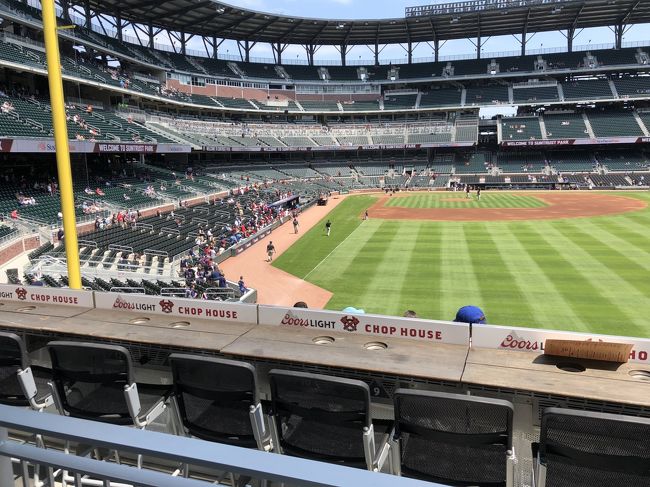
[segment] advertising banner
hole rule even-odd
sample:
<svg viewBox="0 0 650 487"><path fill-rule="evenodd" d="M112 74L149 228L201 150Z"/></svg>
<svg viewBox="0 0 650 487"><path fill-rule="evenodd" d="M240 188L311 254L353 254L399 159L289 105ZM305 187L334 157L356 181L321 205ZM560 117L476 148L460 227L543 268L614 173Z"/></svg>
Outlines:
<svg viewBox="0 0 650 487"><path fill-rule="evenodd" d="M603 138L597 138L593 139L589 138L581 139L561 139L553 140L547 139L525 140L516 140L502 141L501 146L506 147L538 147L542 146L546 147L561 146L596 145L621 144L641 144L650 143L650 137L607 137Z"/></svg>
<svg viewBox="0 0 650 487"><path fill-rule="evenodd" d="M192 147L188 145L174 144L136 143L110 142L98 142L79 140L69 140L69 148L71 153L190 153ZM55 142L51 139L0 139L0 152L21 153L55 153L56 149Z"/></svg>
<svg viewBox="0 0 650 487"><path fill-rule="evenodd" d="M18 301L33 304L63 305L74 306L82 308L94 308L93 292L89 291L54 288L39 286L28 286L5 284L0 285L0 300Z"/></svg>
<svg viewBox="0 0 650 487"><path fill-rule="evenodd" d="M630 354L629 361L633 363L639 363L646 364L650 363L650 340L646 339L592 334L525 328L507 327L487 325L472 325L472 348L479 348L498 349L543 354L546 339L597 341L632 344L633 348Z"/></svg>
<svg viewBox="0 0 650 487"><path fill-rule="evenodd" d="M140 294L120 293L95 293L95 303L97 309L102 309L133 312L141 312L147 314L156 314L184 318L204 319L218 321L249 323L257 323L257 305L180 298L159 296L149 296Z"/></svg>
<svg viewBox="0 0 650 487"><path fill-rule="evenodd" d="M352 334L414 339L422 341L460 345L469 345L469 325L457 323L406 318L390 317L367 314L352 314L341 312L323 311L300 308L287 308L259 305L259 324L298 329L309 328L325 332L334 331Z"/></svg>

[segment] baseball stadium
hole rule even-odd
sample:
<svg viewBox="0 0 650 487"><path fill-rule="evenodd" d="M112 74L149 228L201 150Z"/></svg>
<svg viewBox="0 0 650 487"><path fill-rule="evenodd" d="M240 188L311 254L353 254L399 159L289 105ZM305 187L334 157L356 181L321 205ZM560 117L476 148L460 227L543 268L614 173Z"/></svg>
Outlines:
<svg viewBox="0 0 650 487"><path fill-rule="evenodd" d="M650 0L457 0L418 5L412 1L325 0L300 4L285 0L0 0L0 487L132 486L461 487L650 487Z"/></svg>

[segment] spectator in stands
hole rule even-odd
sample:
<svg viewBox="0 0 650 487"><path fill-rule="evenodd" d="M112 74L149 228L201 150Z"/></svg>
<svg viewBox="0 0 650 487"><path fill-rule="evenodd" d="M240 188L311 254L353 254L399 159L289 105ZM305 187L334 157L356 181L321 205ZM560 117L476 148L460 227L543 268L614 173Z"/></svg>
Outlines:
<svg viewBox="0 0 650 487"><path fill-rule="evenodd" d="M62 228L58 228L60 229L57 232L57 240L60 242L64 242L64 231Z"/></svg>
<svg viewBox="0 0 650 487"><path fill-rule="evenodd" d="M187 288L186 289L185 296L186 298L195 299L198 297L198 293L194 284L192 284Z"/></svg>
<svg viewBox="0 0 650 487"><path fill-rule="evenodd" d="M365 310L361 309L359 309L350 306L343 309L342 312L350 314L365 314Z"/></svg>
<svg viewBox="0 0 650 487"><path fill-rule="evenodd" d="M486 318L484 312L478 307L469 305L471 306L467 306L461 307L458 311L454 320L456 322L466 323L473 324L486 324Z"/></svg>

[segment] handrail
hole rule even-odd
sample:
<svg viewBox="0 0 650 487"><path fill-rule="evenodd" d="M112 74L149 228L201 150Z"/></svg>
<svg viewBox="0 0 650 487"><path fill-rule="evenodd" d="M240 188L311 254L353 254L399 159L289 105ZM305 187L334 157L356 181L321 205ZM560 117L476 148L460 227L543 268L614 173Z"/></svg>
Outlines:
<svg viewBox="0 0 650 487"><path fill-rule="evenodd" d="M144 468L137 468L56 451L8 439L7 429L46 436L52 438L132 454L167 462L186 464L211 471L225 471L258 479L263 479L299 487L356 487L366 485L377 487L436 487L436 484L288 456L275 454L162 433L49 414L44 414L11 406L0 405L0 485L14 485L13 473L10 459L15 458L43 466L83 473L107 481L122 482L147 487L195 487L212 485L207 482L175 476Z"/></svg>
<svg viewBox="0 0 650 487"><path fill-rule="evenodd" d="M167 251L163 251L152 249L145 249L143 253L146 255L168 258L169 255Z"/></svg>
<svg viewBox="0 0 650 487"><path fill-rule="evenodd" d="M111 287L109 292L124 292L134 294L146 294L145 288L141 287L133 287L127 286L129 287Z"/></svg>

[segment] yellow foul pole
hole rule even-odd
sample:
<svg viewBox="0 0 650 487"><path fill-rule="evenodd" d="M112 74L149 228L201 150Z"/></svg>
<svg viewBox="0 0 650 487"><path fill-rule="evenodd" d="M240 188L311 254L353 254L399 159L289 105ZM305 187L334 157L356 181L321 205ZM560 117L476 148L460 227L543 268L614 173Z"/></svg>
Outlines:
<svg viewBox="0 0 650 487"><path fill-rule="evenodd" d="M81 289L81 275L80 271L73 188L70 158L61 69L56 17L54 0L41 0L49 85L56 150L59 187L61 195L61 205L63 216L64 239L67 261L69 287L73 289Z"/></svg>

